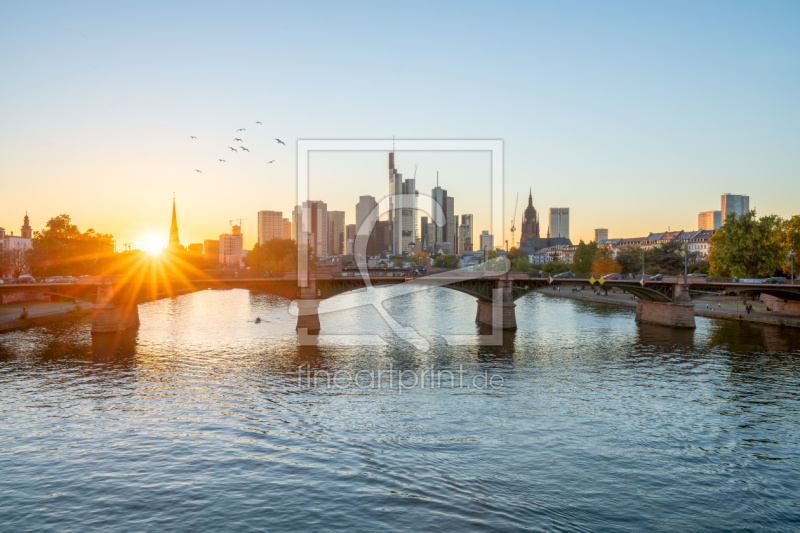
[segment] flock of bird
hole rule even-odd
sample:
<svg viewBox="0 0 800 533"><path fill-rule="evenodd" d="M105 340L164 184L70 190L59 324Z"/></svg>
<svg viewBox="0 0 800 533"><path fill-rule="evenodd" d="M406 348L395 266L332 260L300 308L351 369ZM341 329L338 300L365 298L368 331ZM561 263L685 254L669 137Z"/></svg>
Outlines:
<svg viewBox="0 0 800 533"><path fill-rule="evenodd" d="M231 146L227 147L232 151L238 153L240 149L242 153L243 152L250 152L250 150L244 146L238 144L238 149ZM236 137L233 140L236 142L244 142L242 138ZM246 131L246 128L240 128L236 130L236 134L237 133ZM281 139L275 138L278 144L285 145L285 144ZM227 160L220 158L217 161L225 163ZM193 170L198 173L202 173L202 170L198 169ZM273 160L267 162L268 165L275 162L274 158ZM189 139L198 139L193 134ZM259 125L263 124L259 121L254 122Z"/></svg>

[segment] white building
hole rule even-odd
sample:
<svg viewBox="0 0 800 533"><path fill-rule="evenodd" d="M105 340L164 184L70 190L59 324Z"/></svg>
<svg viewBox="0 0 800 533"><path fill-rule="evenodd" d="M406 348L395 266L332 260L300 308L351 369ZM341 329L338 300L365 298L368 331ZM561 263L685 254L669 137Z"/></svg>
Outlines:
<svg viewBox="0 0 800 533"><path fill-rule="evenodd" d="M600 228L594 230L595 234L594 242L597 243L604 240L608 240L608 229Z"/></svg>
<svg viewBox="0 0 800 533"><path fill-rule="evenodd" d="M234 225L232 228L232 234L224 234L220 235L218 248L219 258L219 263L236 267L241 266L244 255L243 242L243 236L241 232L241 227Z"/></svg>
<svg viewBox="0 0 800 533"><path fill-rule="evenodd" d="M549 215L548 238L557 238L561 237L569 239L569 208L549 208Z"/></svg>
<svg viewBox="0 0 800 533"><path fill-rule="evenodd" d="M750 211L749 202L749 196L745 195L735 195L728 193L721 195L721 224L724 224L728 216L740 216Z"/></svg>
<svg viewBox="0 0 800 533"><path fill-rule="evenodd" d="M487 232L489 231L482 231L482 233L480 236L480 250L486 249L488 251L494 249L494 237Z"/></svg>
<svg viewBox="0 0 800 533"><path fill-rule="evenodd" d="M416 225L417 193L415 189L415 179L402 180L402 176L394 166L394 152L390 152L389 157L389 250L392 254L400 255L405 252L411 253L413 247L409 246L416 241ZM414 198L408 200L408 195ZM401 199L406 195L406 200Z"/></svg>
<svg viewBox="0 0 800 533"><path fill-rule="evenodd" d="M282 212L276 211L259 211L257 215L257 242L262 245L267 241L273 239L282 239L284 231Z"/></svg>

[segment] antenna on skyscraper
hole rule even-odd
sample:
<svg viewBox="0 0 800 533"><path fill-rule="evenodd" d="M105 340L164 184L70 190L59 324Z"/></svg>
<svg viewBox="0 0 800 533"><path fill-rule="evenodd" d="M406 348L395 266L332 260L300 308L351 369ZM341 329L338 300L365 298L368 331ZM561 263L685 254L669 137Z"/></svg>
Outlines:
<svg viewBox="0 0 800 533"><path fill-rule="evenodd" d="M437 187L439 187L439 173L437 170Z"/></svg>

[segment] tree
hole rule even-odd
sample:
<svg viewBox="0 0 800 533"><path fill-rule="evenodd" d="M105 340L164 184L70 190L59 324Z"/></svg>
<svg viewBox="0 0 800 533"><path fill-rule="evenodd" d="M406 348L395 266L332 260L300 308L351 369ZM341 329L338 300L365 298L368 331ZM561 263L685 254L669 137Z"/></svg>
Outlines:
<svg viewBox="0 0 800 533"><path fill-rule="evenodd" d="M787 258L783 270L786 274L790 274L792 271L790 260L794 261L794 272L796 276L798 272L798 255L800 252L800 215L796 215L785 222L785 227L786 239L789 250L787 250ZM793 251L794 255L792 259L788 255L789 251Z"/></svg>
<svg viewBox="0 0 800 533"><path fill-rule="evenodd" d="M495 259L499 257L499 255L497 251L493 249L487 249L487 260L490 260Z"/></svg>
<svg viewBox="0 0 800 533"><path fill-rule="evenodd" d="M709 259L711 276L729 276L754 278L771 276L785 265L789 246L786 241L785 224L778 215L770 215L757 218L755 209L740 216L727 218L723 227L716 231L709 241L710 248Z"/></svg>
<svg viewBox="0 0 800 533"><path fill-rule="evenodd" d="M612 273L622 273L622 269L618 262L602 249L598 249L595 255L595 258L592 264L591 271L593 274L604 275Z"/></svg>
<svg viewBox="0 0 800 533"><path fill-rule="evenodd" d="M449 255L439 254L434 257L433 266L434 268L457 269L460 265L460 259L458 255Z"/></svg>
<svg viewBox="0 0 800 533"><path fill-rule="evenodd" d="M529 260L527 256L524 256L512 261L510 270L516 272L531 272L535 270L538 271L538 269Z"/></svg>
<svg viewBox="0 0 800 533"><path fill-rule="evenodd" d="M256 244L253 249L244 259L245 265L261 271L272 272L292 272L297 271L298 258L297 255L297 246L294 240L287 239L272 239L260 244Z"/></svg>
<svg viewBox="0 0 800 533"><path fill-rule="evenodd" d="M561 273L569 271L569 265L561 261L549 261L544 265L542 270L546 273L553 274Z"/></svg>
<svg viewBox="0 0 800 533"><path fill-rule="evenodd" d="M637 247L629 246L620 248L617 252L616 257L616 262L620 265L623 274L641 273L642 261L642 249Z"/></svg>
<svg viewBox="0 0 800 533"><path fill-rule="evenodd" d="M523 250L516 247L511 247L508 253L508 260L512 261L520 259L524 257L527 258L529 254Z"/></svg>
<svg viewBox="0 0 800 533"><path fill-rule="evenodd" d="M683 256L684 244L677 242L669 242L659 245L655 245L648 253L646 257L647 266L664 270L670 274L676 274L684 271L684 258Z"/></svg>
<svg viewBox="0 0 800 533"><path fill-rule="evenodd" d="M410 257L412 263L418 265L425 265L429 256L428 252L422 251L412 254Z"/></svg>
<svg viewBox="0 0 800 533"><path fill-rule="evenodd" d="M72 224L70 215L62 214L49 220L44 230L34 232L32 240L32 246L28 253L30 271L42 276L65 275L100 274L103 258L112 254L110 248L113 241L113 235L97 233L93 228L81 233L76 225Z"/></svg>
<svg viewBox="0 0 800 533"><path fill-rule="evenodd" d="M587 244L581 240L578 245L573 257L574 267L574 271L578 273L590 273L595 254L597 250L597 246L595 242L591 241Z"/></svg>
<svg viewBox="0 0 800 533"><path fill-rule="evenodd" d="M401 259L396 259L393 263L393 267L398 268L402 268L405 264L404 260L400 258Z"/></svg>

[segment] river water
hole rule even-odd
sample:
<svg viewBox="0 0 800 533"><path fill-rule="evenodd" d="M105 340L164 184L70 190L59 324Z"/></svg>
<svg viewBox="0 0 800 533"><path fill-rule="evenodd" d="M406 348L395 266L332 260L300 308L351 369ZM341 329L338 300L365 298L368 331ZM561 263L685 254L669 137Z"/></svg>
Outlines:
<svg viewBox="0 0 800 533"><path fill-rule="evenodd" d="M386 299L382 305L401 325L413 327L431 346L424 352L397 338L373 306L331 311L358 302L359 293L343 295L322 304L323 337L317 346L299 346L286 299L241 290L200 292L140 305L141 327L114 339L91 339L88 322L54 324L0 336L0 526L3 531L118 531L513 530L518 529L582 531L797 530L800 526L800 335L794 330L698 318L695 332L635 324L632 310L531 294L517 302L518 332L505 334L503 346L448 345L442 334L477 335L475 299L447 289L431 289Z"/></svg>

